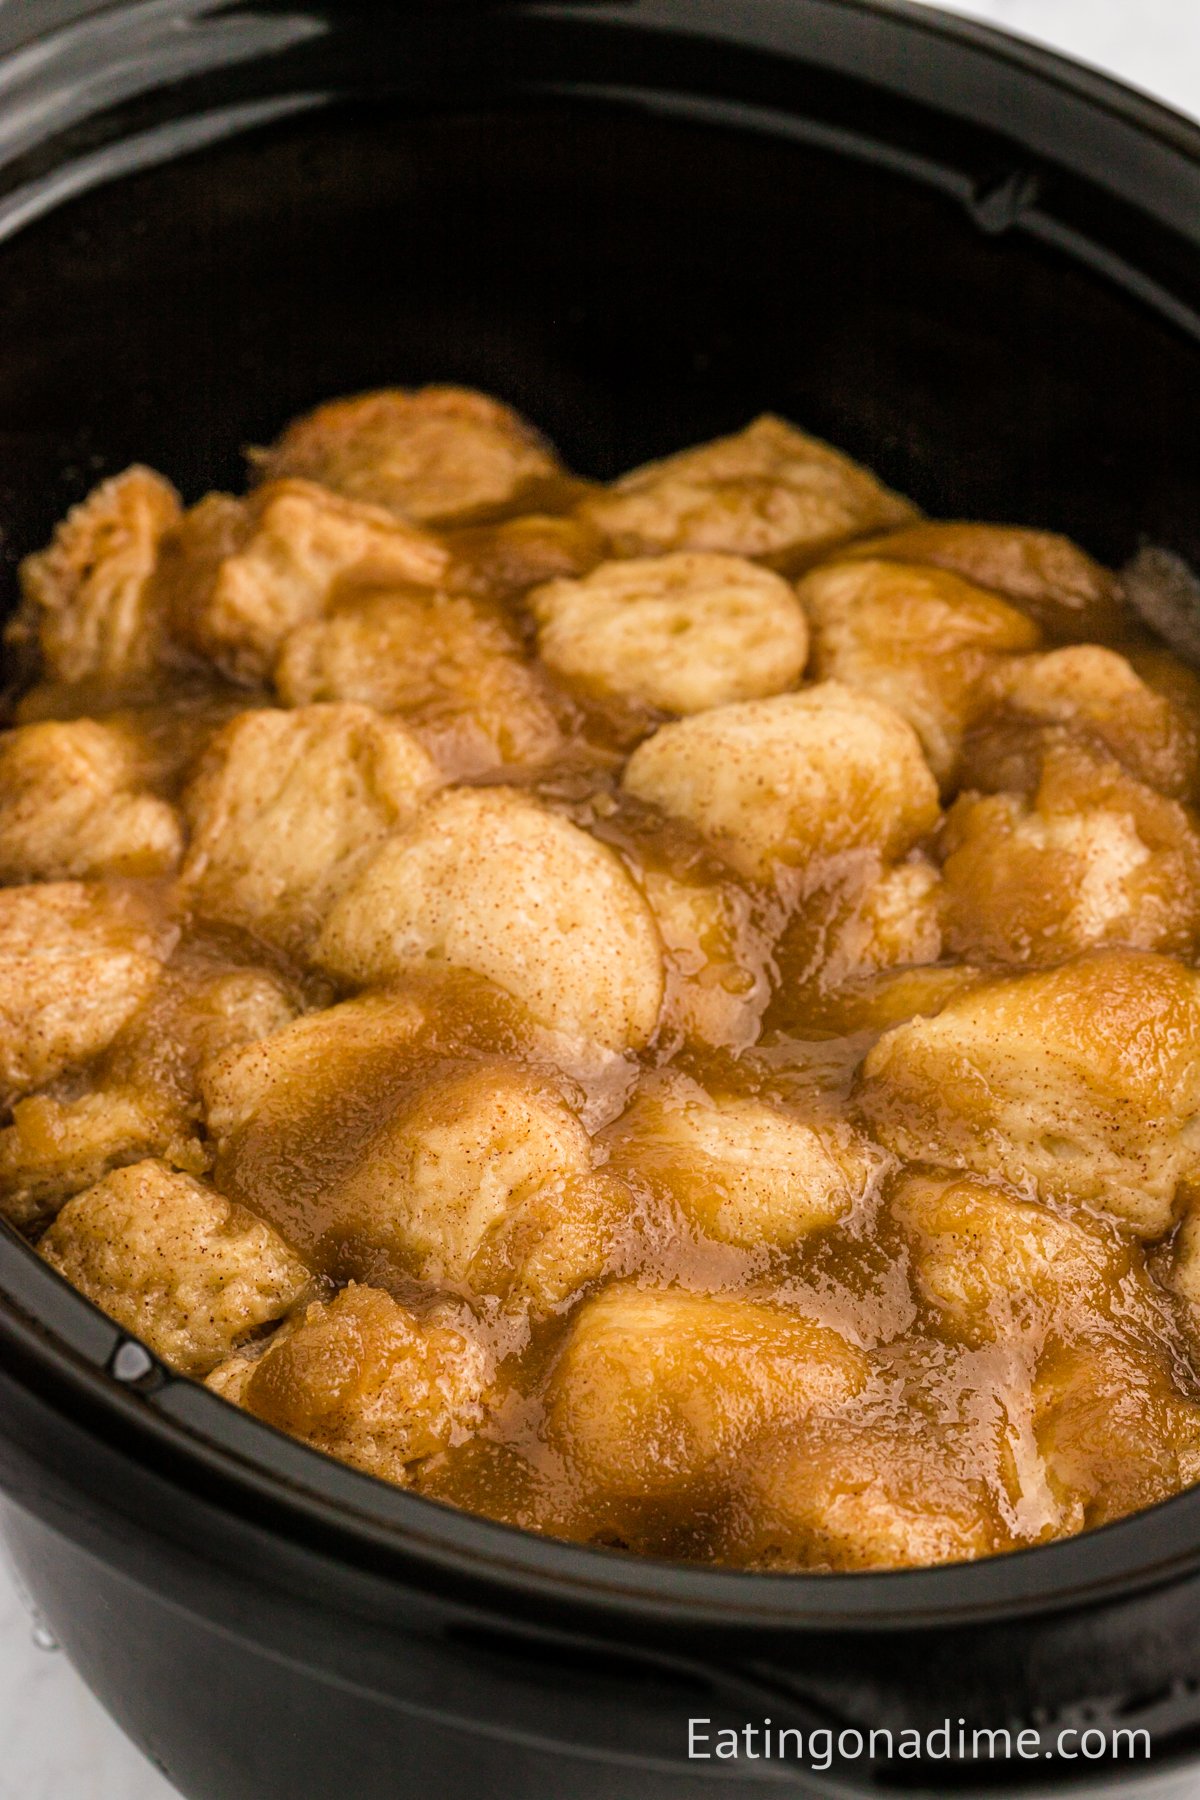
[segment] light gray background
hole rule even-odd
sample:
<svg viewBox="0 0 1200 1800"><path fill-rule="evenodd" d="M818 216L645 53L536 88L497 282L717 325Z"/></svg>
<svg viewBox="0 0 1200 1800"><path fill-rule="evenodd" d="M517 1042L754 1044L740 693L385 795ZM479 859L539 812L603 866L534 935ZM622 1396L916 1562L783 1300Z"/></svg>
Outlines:
<svg viewBox="0 0 1200 1800"><path fill-rule="evenodd" d="M171 1800L173 1792L124 1740L75 1677L61 1655L37 1648L32 1624L0 1564L0 1800ZM1200 0L959 0L954 10L1021 32L1110 71L1200 117Z"/></svg>

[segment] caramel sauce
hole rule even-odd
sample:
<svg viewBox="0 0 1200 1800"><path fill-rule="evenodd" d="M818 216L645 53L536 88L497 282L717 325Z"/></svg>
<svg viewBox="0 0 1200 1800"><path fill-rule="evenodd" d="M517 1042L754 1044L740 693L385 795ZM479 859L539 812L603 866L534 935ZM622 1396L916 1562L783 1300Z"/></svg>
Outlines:
<svg viewBox="0 0 1200 1800"><path fill-rule="evenodd" d="M450 593L471 600L556 733L555 747L524 762L478 767L478 716L433 672L398 716L453 786L518 793L608 848L656 916L666 971L658 1025L647 1043L600 1051L532 1019L520 996L442 956L373 982L341 978L313 946L209 908L190 870L133 882L89 875L98 892L135 891L173 945L165 967L182 998L145 1013L39 1090L58 1104L145 1088L170 1099L195 1146L199 1179L271 1226L314 1275L305 1305L361 1283L482 1346L489 1373L475 1409L397 1476L434 1498L532 1530L669 1557L769 1568L853 1568L960 1559L1047 1540L1165 1498L1200 1470L1200 1391L1184 1234L1200 1172L1181 1098L1178 1154L1155 1216L1127 1204L1117 1176L1088 1168L1077 1062L1031 1061L1037 1049L1013 1038L1013 1106L1023 1119L1061 1101L1062 1183L1010 1148L1013 1118L971 1089L970 1051L904 1083L875 1068L874 1049L912 1025L966 1017L977 995L1063 967L1105 971L1104 955L1140 952L1191 973L1200 940L1200 829L1195 813L1196 683L1125 610L1118 583L1070 550L1038 557L987 529L910 526L866 548L901 567L954 571L1043 628L1042 651L1005 652L1007 669L1063 644L1100 641L1123 657L1148 718L1161 695L1169 776L1156 787L1131 762L1118 700L1025 702L978 667L936 824L896 856L859 843L816 858L784 858L769 881L747 878L698 825L622 785L629 756L674 718L635 696L583 693L540 660L529 590L587 576L607 555L582 483L540 476L517 511L442 526ZM529 1234L462 1272L403 1229L381 1228L360 1172L369 1157L383 1190L406 1153L402 1122L456 1082L467 1097L437 1128L513 1073L587 1129L589 1168L556 1175ZM94 718L134 745L131 781L195 819L197 783L229 723L281 699L223 676L191 645L169 655L151 677L42 678L15 701L13 726ZM212 1048L186 998L206 982L261 971L301 1022L365 1003L367 1011L279 1073L270 1036ZM1154 1085L1182 1087L1189 1020L1103 1011L1135 1073L1097 1076L1115 1118L1145 1113L1146 1158L1157 1156ZM287 1386L251 1377L244 1401L272 1421L380 1473L381 1459L329 1425L329 1351L319 1381L299 1354ZM579 1281L534 1304L520 1284L523 1250L570 1208L617 1220ZM752 1147L734 1172L687 1136L699 1115L706 1131L726 1117L804 1127L829 1164L818 1180ZM341 584L320 617L357 619L402 594L373 576ZM831 1216L775 1227L771 1186L803 1213L804 1181L835 1191ZM716 1310L653 1314L619 1308L626 1294L711 1299ZM985 1096L1003 1096L1012 1071L996 1061L977 1076ZM897 663L877 692L896 707L908 677ZM972 837L972 810L1000 796L1003 809ZM238 1348L270 1355L271 1328L254 1328ZM715 922L693 931L685 906L698 896ZM15 1191L13 1123L0 1179ZM608 1303L591 1350L576 1334ZM868 564L845 544L824 559ZM806 566L773 550L762 566Z"/></svg>

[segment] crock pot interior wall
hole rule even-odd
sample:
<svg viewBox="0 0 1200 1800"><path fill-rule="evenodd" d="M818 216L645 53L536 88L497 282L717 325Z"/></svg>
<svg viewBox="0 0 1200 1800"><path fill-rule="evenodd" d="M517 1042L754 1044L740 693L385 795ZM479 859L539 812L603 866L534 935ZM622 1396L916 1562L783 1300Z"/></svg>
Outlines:
<svg viewBox="0 0 1200 1800"><path fill-rule="evenodd" d="M243 480L240 452L317 398L381 383L458 379L497 392L527 410L582 472L601 477L772 408L864 457L933 514L1003 518L1066 529L1108 560L1123 559L1145 533L1200 555L1194 443L1200 388L1198 349L1180 332L1020 230L989 235L959 203L898 174L795 142L582 101L419 118L366 109L323 111L100 187L29 227L0 251L0 505L9 567L98 476L137 458L165 469L189 496Z"/></svg>

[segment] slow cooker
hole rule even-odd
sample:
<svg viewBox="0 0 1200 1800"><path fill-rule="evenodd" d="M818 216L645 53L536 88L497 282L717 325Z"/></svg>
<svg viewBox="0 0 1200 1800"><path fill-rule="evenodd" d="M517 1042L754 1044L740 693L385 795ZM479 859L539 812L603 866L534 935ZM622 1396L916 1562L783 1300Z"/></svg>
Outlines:
<svg viewBox="0 0 1200 1800"><path fill-rule="evenodd" d="M15 563L99 477L137 458L167 470L188 496L239 481L240 453L318 397L389 383L464 381L502 396L544 423L571 464L599 478L772 409L849 449L934 515L1017 520L1068 532L1115 565L1146 540L1200 559L1200 130L1115 84L981 27L885 0L27 0L0 10L0 512L5 607L13 604ZM388 1488L297 1445L153 1362L5 1231L0 1241L0 1518L20 1580L87 1683L134 1740L190 1800L442 1799L657 1800L787 1793L1186 1790L1200 1742L1200 1490L1083 1538L975 1564L901 1573L782 1577L667 1564L536 1538ZM711 1754L718 1731L791 1728L784 1756ZM1033 1733L1031 1754L977 1752L975 1728ZM1114 1731L1148 1731L1151 1757L1117 1754Z"/></svg>

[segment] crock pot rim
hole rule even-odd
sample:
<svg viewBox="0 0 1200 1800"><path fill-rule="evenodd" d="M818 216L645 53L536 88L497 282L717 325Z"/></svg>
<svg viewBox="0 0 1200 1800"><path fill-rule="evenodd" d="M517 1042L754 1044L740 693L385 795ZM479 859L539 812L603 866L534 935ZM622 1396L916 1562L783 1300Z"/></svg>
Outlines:
<svg viewBox="0 0 1200 1800"><path fill-rule="evenodd" d="M39 1259L6 1225L0 1232L0 1350L37 1367L40 1388L57 1406L117 1417L148 1460L169 1450L183 1467L202 1468L230 1507L268 1508L279 1531L313 1534L382 1575L392 1552L442 1573L471 1577L635 1616L742 1631L886 1630L971 1623L1073 1607L1155 1587L1200 1566L1200 1488L1082 1536L975 1562L895 1572L779 1575L677 1564L542 1537L388 1486L279 1434L196 1384L157 1373L134 1392L108 1372L111 1356L127 1337ZM811 0L819 6L889 17L929 37L971 45L1116 117L1200 168L1200 126L1137 89L1043 47L961 15L936 12L907 0ZM586 10L577 0L515 0L514 11L571 14ZM607 0L591 0L591 14L629 18Z"/></svg>
<svg viewBox="0 0 1200 1800"><path fill-rule="evenodd" d="M812 3L844 11L891 17L925 35L958 43L973 44L1022 71L1034 73L1162 139L1191 157L1200 159L1200 122L1130 80L992 22L962 13L938 0L808 0ZM491 0L494 5L541 15L577 13L586 8L624 18L628 0Z"/></svg>
<svg viewBox="0 0 1200 1800"><path fill-rule="evenodd" d="M193 1381L170 1374L158 1363L131 1388L110 1373L116 1351L132 1340L4 1226L0 1233L0 1359L11 1368L33 1362L42 1401L79 1419L119 1421L125 1441L162 1478L166 1456L185 1485L189 1471L205 1479L207 1496L235 1514L249 1509L260 1524L269 1513L273 1529L386 1578L389 1568L405 1584L420 1565L431 1585L452 1578L606 1614L732 1634L914 1629L985 1623L1095 1604L1158 1587L1200 1569L1200 1487L1085 1534L972 1562L896 1571L777 1574L684 1564L555 1539L493 1521L377 1480L286 1436Z"/></svg>

